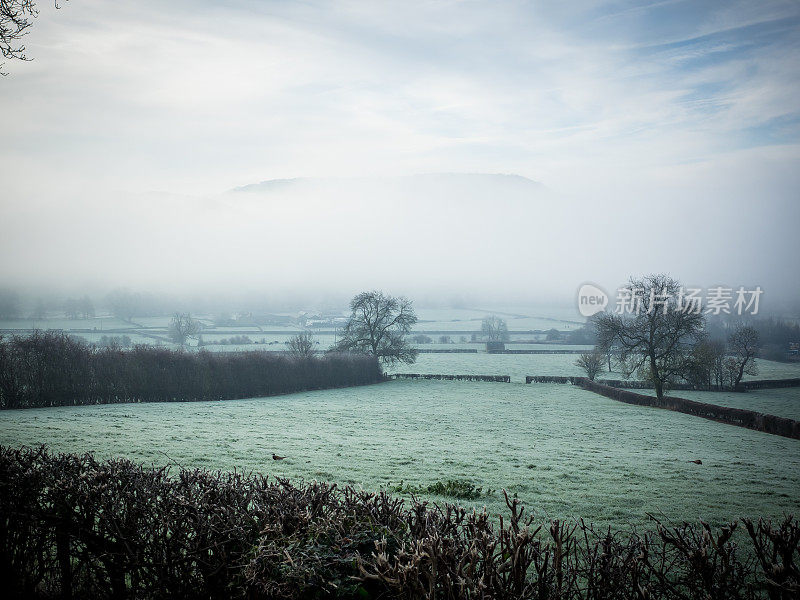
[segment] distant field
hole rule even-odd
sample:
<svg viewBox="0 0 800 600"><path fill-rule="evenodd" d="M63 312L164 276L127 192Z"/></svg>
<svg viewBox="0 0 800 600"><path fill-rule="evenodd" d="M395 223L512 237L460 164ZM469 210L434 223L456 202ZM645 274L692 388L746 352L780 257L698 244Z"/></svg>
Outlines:
<svg viewBox="0 0 800 600"><path fill-rule="evenodd" d="M34 328L43 329L86 329L91 330L95 329L99 331L111 329L129 329L135 326L125 321L111 317L88 319L82 319L52 318L44 319L28 319L0 320L0 329L21 329L25 330Z"/></svg>
<svg viewBox="0 0 800 600"><path fill-rule="evenodd" d="M526 375L550 375L577 376L586 374L575 363L578 355L562 354L549 355L461 354L420 354L415 365L399 365L393 368L392 372L410 373L511 375L512 381L524 381ZM789 378L800 377L800 363L780 363L758 359L759 375L749 379ZM622 378L624 374L617 372L603 372L597 378ZM545 349L549 346L531 346Z"/></svg>
<svg viewBox="0 0 800 600"><path fill-rule="evenodd" d="M751 515L778 517L787 512L800 513L800 442L671 412L622 404L569 385L540 385L418 381L396 381L378 385L241 401L115 405L0 412L0 443L11 445L49 443L54 450L78 452L93 450L103 457L123 455L147 463L165 464L169 458L187 467L237 468L300 479L320 479L357 484L369 489L396 484L426 485L449 479L466 479L497 491L473 505L486 504L493 513L502 510L501 488L518 495L529 508L549 517L581 516L593 522L622 527L629 521L644 525L647 512L662 513L673 519L707 519L718 524L731 517ZM271 452L289 455L284 462L271 461ZM701 458L702 466L687 462Z"/></svg>
<svg viewBox="0 0 800 600"><path fill-rule="evenodd" d="M524 382L526 375L540 374L545 375L582 375L581 369L574 364L578 356L565 354L549 355L463 354L420 354L414 365L399 365L393 368L393 372L409 373L511 375L512 381Z"/></svg>
<svg viewBox="0 0 800 600"><path fill-rule="evenodd" d="M564 321L538 317L526 317L524 318L507 318L506 322L510 331L523 331L556 329L560 331L571 331L579 328L581 324L574 321ZM414 326L414 331L470 331L479 332L481 328L482 318L477 318L472 320L453 320L421 321Z"/></svg>
<svg viewBox="0 0 800 600"><path fill-rule="evenodd" d="M745 375L743 380L772 379L795 378L800 377L800 362L787 363L770 361L761 359L756 359L756 365L759 372L755 375Z"/></svg>

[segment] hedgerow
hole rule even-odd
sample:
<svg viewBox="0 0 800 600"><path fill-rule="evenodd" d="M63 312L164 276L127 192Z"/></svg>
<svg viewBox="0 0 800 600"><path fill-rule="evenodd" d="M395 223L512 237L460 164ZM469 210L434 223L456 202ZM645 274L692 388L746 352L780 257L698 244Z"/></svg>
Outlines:
<svg viewBox="0 0 800 600"><path fill-rule="evenodd" d="M294 358L283 353L257 352L216 353L201 351L196 353L141 345L129 350L112 347L95 348L58 331L37 332L30 336L0 339L0 408L18 408L124 402L214 400L235 399L372 383L382 380L382 372L378 360L371 356L350 354L333 354L320 357Z"/></svg>
<svg viewBox="0 0 800 600"><path fill-rule="evenodd" d="M284 479L228 472L143 467L123 459L100 462L91 455L49 454L45 448L0 449L0 576L6 597L116 598L438 598L555 599L796 599L800 593L799 555L800 527L790 516L778 523L743 519L715 529L705 523L668 526L655 521L651 532L597 530L582 521L537 522L516 500L506 497L508 511L497 520L485 512L454 505L401 500L385 492L374 493L320 482L293 484Z"/></svg>

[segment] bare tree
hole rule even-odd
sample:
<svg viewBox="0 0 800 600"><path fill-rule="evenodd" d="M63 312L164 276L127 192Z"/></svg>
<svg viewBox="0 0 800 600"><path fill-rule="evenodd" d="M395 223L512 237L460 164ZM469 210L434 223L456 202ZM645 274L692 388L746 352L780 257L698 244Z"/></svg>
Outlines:
<svg viewBox="0 0 800 600"><path fill-rule="evenodd" d="M16 318L19 314L19 296L16 292L9 290L0 290L0 319L11 319Z"/></svg>
<svg viewBox="0 0 800 600"><path fill-rule="evenodd" d="M503 342L508 341L509 337L507 324L505 320L494 315L490 315L485 317L482 322L481 332L485 337L487 341Z"/></svg>
<svg viewBox="0 0 800 600"><path fill-rule="evenodd" d="M307 359L314 355L314 344L313 335L309 332L302 332L288 340L288 349L292 356L298 359Z"/></svg>
<svg viewBox="0 0 800 600"><path fill-rule="evenodd" d="M140 302L139 295L133 293L126 289L115 289L106 296L106 303L111 310L115 317L125 321L131 321L132 318L137 315L137 309Z"/></svg>
<svg viewBox="0 0 800 600"><path fill-rule="evenodd" d="M618 356L627 376L634 372L638 372L652 383L658 399L663 398L664 390L672 381L685 375L690 366L690 355L693 346L701 336L704 325L704 317L697 309L680 305L680 283L664 274L629 279L629 289L636 302L633 312L620 314L600 313L596 320L599 347L601 351L606 351L613 346L618 349Z"/></svg>
<svg viewBox="0 0 800 600"><path fill-rule="evenodd" d="M20 40L28 33L28 29L32 26L32 21L39 13L33 0L0 0L0 52L4 59L29 60L25 54L25 47ZM1 69L4 63L0 63L0 74L7 74Z"/></svg>
<svg viewBox="0 0 800 600"><path fill-rule="evenodd" d="M189 338L196 335L200 332L200 323L192 318L189 313L184 313L176 312L171 321L168 332L170 339L177 344L184 346Z"/></svg>
<svg viewBox="0 0 800 600"><path fill-rule="evenodd" d="M392 365L398 362L412 363L416 360L417 350L409 346L406 337L417 320L411 301L405 298L389 296L380 291L362 292L354 297L350 304L351 314L338 344L334 347L334 351L367 353L377 357L385 364Z"/></svg>
<svg viewBox="0 0 800 600"><path fill-rule="evenodd" d="M606 356L603 353L596 351L581 354L574 364L584 370L588 378L593 381L597 375L603 370L603 364Z"/></svg>
<svg viewBox="0 0 800 600"><path fill-rule="evenodd" d="M729 369L731 376L731 385L734 389L738 387L742 379L744 374L753 375L757 375L757 367L754 360L760 347L760 340L758 332L752 327L739 324L730 335L728 339L728 345L729 351L732 355L729 359Z"/></svg>
<svg viewBox="0 0 800 600"><path fill-rule="evenodd" d="M94 306L90 298L86 294L77 301L77 306L79 311L84 319L90 319L95 317L95 311Z"/></svg>
<svg viewBox="0 0 800 600"><path fill-rule="evenodd" d="M726 368L725 364L727 348L723 341L703 339L696 344L692 350L690 358L690 366L684 377L691 384L702 389L722 388L725 383L726 375Z"/></svg>
<svg viewBox="0 0 800 600"><path fill-rule="evenodd" d="M557 329L553 328L547 331L545 339L548 341L556 341L561 339L562 335Z"/></svg>
<svg viewBox="0 0 800 600"><path fill-rule="evenodd" d="M43 300L44 299L39 298L36 304L34 309L31 314L31 319L42 319L46 318L47 308Z"/></svg>
<svg viewBox="0 0 800 600"><path fill-rule="evenodd" d="M64 302L63 309L66 317L72 320L77 320L80 316L80 312L79 305L78 301L73 298L69 297Z"/></svg>

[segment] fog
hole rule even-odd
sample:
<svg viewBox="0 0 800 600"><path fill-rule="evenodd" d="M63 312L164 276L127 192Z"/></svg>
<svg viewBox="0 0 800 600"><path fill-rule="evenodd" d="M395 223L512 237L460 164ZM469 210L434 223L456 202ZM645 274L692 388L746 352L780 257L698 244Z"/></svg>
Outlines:
<svg viewBox="0 0 800 600"><path fill-rule="evenodd" d="M46 4L25 42L32 62L6 62L0 97L4 141L0 147L0 278L6 287L101 294L119 286L186 297L267 296L339 301L363 289L381 288L432 304L457 304L462 301L572 303L579 284L590 281L610 289L634 274L665 272L693 285L761 286L777 306L797 306L796 229L800 222L797 87L800 78L798 6L775 2L751 8L745 3L575 4L573 8L507 3L247 3L218 5L74 2L57 10Z"/></svg>

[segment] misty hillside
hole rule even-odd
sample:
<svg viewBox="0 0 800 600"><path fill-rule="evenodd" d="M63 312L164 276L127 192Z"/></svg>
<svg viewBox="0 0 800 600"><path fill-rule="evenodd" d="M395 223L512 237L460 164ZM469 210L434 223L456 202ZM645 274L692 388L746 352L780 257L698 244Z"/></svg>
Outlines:
<svg viewBox="0 0 800 600"><path fill-rule="evenodd" d="M522 196L538 196L546 191L545 185L520 175L512 174L454 173L433 173L403 176L385 177L332 178L306 178L272 179L236 187L231 191L238 192L269 194L278 192L328 189L333 190L362 189L374 186L388 186L396 189L420 192L437 193L447 196L454 194L487 194L493 197Z"/></svg>
<svg viewBox="0 0 800 600"><path fill-rule="evenodd" d="M482 213L487 209L499 206L521 209L542 206L541 199L549 193L545 185L522 176L510 174L454 173L434 173L403 176L393 176L274 179L235 188L226 194L237 197L236 203L240 204L244 198L266 200L273 207L283 202L313 210L322 204L368 210L366 205L378 203L384 206L396 206L399 212L407 212L409 207L426 212L430 218L453 219L452 209L467 209L472 213ZM441 215L433 214L441 209L446 210Z"/></svg>

